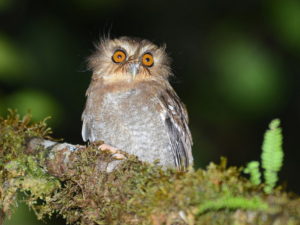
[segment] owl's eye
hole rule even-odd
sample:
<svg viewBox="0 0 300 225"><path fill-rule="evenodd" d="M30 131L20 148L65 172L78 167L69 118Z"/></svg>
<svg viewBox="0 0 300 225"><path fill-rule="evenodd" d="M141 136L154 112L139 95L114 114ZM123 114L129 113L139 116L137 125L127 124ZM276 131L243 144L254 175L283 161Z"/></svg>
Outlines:
<svg viewBox="0 0 300 225"><path fill-rule="evenodd" d="M145 66L149 67L153 66L154 62L154 61L153 57L151 53L145 53L142 57L142 64Z"/></svg>
<svg viewBox="0 0 300 225"><path fill-rule="evenodd" d="M117 63L121 63L122 62L126 59L126 55L125 51L121 50L116 50L113 55L112 58L113 62Z"/></svg>

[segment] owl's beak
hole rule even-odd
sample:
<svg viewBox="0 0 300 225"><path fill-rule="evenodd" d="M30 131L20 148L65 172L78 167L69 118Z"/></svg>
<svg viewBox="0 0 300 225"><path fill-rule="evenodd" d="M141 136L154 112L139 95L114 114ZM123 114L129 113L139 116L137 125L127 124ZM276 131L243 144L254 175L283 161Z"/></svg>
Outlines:
<svg viewBox="0 0 300 225"><path fill-rule="evenodd" d="M139 71L140 63L138 62L134 62L130 64L129 68L129 72L132 74L133 78L134 79L136 75Z"/></svg>

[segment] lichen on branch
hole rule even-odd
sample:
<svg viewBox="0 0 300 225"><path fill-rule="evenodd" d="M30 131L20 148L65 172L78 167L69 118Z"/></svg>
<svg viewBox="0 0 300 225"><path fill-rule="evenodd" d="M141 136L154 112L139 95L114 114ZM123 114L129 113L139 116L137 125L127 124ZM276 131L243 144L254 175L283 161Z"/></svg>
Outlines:
<svg viewBox="0 0 300 225"><path fill-rule="evenodd" d="M210 163L206 170L200 169L185 173L170 169L166 170L157 165L152 165L141 162L134 156L125 154L128 159L119 161L112 158L110 154L98 150L97 143L86 146L58 143L49 136L51 132L44 121L37 123L31 123L28 115L21 118L13 111L5 118L0 118L0 209L0 222L4 215L9 215L16 202L16 196L18 192L26 192L25 201L35 212L39 219L56 213L62 216L68 224L233 224L299 224L300 204L299 198L292 198L276 189L272 195L265 194L261 186L256 186L240 175L241 169L234 167L226 167L226 160L222 159L220 165Z"/></svg>

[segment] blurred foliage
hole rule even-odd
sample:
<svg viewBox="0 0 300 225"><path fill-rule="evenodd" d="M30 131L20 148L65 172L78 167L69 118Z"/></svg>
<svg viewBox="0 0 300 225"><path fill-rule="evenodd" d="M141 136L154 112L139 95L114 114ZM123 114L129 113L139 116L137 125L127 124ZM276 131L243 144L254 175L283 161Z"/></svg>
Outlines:
<svg viewBox="0 0 300 225"><path fill-rule="evenodd" d="M0 80L6 82L12 82L12 83L24 78L28 77L26 72L28 72L28 65L30 62L28 58L16 44L11 42L8 37L0 33Z"/></svg>
<svg viewBox="0 0 300 225"><path fill-rule="evenodd" d="M271 17L270 21L274 27L278 35L278 39L284 44L291 48L295 48L295 50L300 51L300 28L299 30L300 22L300 1L296 0L287 0L283 1L279 0L269 1L268 7L271 9L270 16Z"/></svg>
<svg viewBox="0 0 300 225"><path fill-rule="evenodd" d="M73 4L75 4L79 9L88 10L100 10L104 8L116 6L125 1L119 0L72 0Z"/></svg>
<svg viewBox="0 0 300 225"><path fill-rule="evenodd" d="M41 225L46 224L42 221L38 221L33 211L31 209L30 211L28 207L24 202L20 201L19 201L18 205L16 208L14 213L12 217L8 219L7 218L3 225ZM25 218L27 219L24 219Z"/></svg>
<svg viewBox="0 0 300 225"><path fill-rule="evenodd" d="M216 81L217 83L217 88L221 93L222 99L226 101L234 108L240 111L243 113L261 116L272 111L281 104L283 99L284 84L281 72L280 65L264 47L259 44L253 39L238 34L226 36L226 34L215 34L218 36L222 37L221 43L217 43L215 47L212 61L214 67L218 74Z"/></svg>
<svg viewBox="0 0 300 225"><path fill-rule="evenodd" d="M60 121L61 117L61 108L53 98L46 94L40 91L34 90L24 90L20 90L7 97L0 106L0 111L3 115L7 108L18 109L19 113L23 115L27 113L27 112L31 112L33 116L33 121L38 121L50 115L56 119L52 120L49 120L49 124L53 124L54 125Z"/></svg>
<svg viewBox="0 0 300 225"><path fill-rule="evenodd" d="M25 198L23 194L19 194L18 198L18 202L15 208L11 211L13 211L11 218L7 217L3 225L43 225L47 224L48 225L52 225L65 224L65 222L62 218L58 218L54 219L54 215L52 219L52 220L45 218L42 220L38 220L33 210L28 207L23 199Z"/></svg>
<svg viewBox="0 0 300 225"><path fill-rule="evenodd" d="M9 9L13 6L14 2L14 0L0 0L0 12L5 11Z"/></svg>

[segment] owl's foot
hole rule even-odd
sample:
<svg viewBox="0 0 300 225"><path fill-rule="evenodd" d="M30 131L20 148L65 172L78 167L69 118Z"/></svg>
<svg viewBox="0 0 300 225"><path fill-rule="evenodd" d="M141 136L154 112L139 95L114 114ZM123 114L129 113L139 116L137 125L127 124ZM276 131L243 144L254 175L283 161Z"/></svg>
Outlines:
<svg viewBox="0 0 300 225"><path fill-rule="evenodd" d="M122 160L126 158L126 156L120 152L120 150L114 147L107 144L101 144L98 148L99 150L112 154L112 156L113 158L118 160Z"/></svg>

